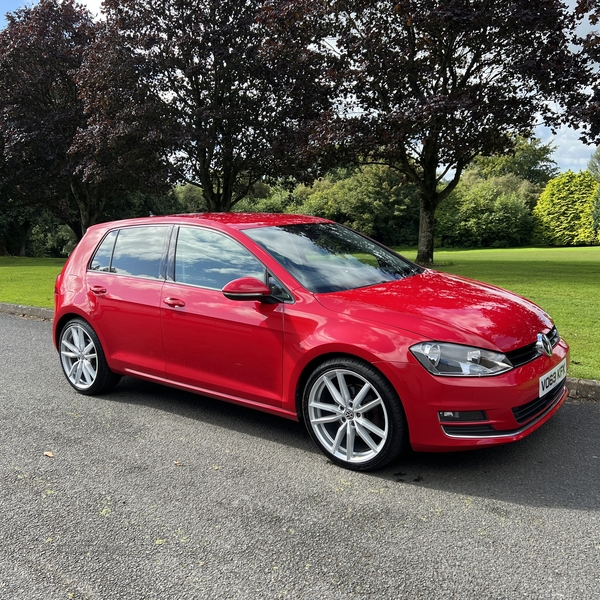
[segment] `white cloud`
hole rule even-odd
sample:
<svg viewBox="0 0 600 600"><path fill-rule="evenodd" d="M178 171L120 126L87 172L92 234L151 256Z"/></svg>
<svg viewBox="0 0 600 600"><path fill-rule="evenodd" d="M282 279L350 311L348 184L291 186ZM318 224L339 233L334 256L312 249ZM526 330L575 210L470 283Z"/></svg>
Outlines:
<svg viewBox="0 0 600 600"><path fill-rule="evenodd" d="M562 172L569 170L576 172L586 169L589 160L596 147L595 145L585 145L579 139L579 133L575 130L567 127L563 127L556 131L556 135L552 134L549 128L541 126L535 130L536 135L541 138L544 143L550 142L557 147L553 156L559 167Z"/></svg>

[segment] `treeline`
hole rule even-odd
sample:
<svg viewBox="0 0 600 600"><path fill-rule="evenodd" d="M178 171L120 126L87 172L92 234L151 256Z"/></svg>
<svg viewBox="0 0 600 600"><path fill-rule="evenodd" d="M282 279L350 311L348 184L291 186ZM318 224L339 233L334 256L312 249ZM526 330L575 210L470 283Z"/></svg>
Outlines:
<svg viewBox="0 0 600 600"><path fill-rule="evenodd" d="M517 139L514 154L498 158L477 157L456 188L435 214L436 247L485 248L514 247L528 245L548 245L563 246L600 244L600 174L595 167L600 156L600 152L596 152L590 162L590 170L574 173L570 171L560 174L552 157L553 147L536 139ZM235 210L299 213L314 215L336 220L368 235L387 245L414 247L418 242L419 210L418 190L413 186L403 184L401 176L387 166L369 165L353 171L336 170L310 186L301 185L291 192L279 187L264 187L257 198L245 200Z"/></svg>
<svg viewBox="0 0 600 600"><path fill-rule="evenodd" d="M553 147L538 140L519 139L512 155L498 158L477 158L466 172L458 186L436 213L436 247L495 248L531 245L575 246L600 244L600 175L594 167L600 151L593 154L589 170L576 173L569 171L560 175L552 158ZM238 203L233 210L252 212L297 213L326 217L344 224L390 246L415 247L418 241L419 219L419 194L414 185L406 185L398 171L382 165L367 165L356 169L335 169L310 185L301 184L292 189L279 185L256 184L247 197ZM19 227L8 228L0 219L0 239L12 249L11 254L44 257L66 256L78 241L72 231L48 212L28 217L29 230ZM118 212L107 213L108 220L142 215L208 211L208 206L200 188L189 184L176 187L161 196L135 194L121 203Z"/></svg>
<svg viewBox="0 0 600 600"><path fill-rule="evenodd" d="M579 0L574 8L552 0L525 0L477 2L425 0L208 0L104 0L99 20L74 0L43 0L7 14L7 25L0 33L0 253L63 253L96 222L133 215L168 212L199 204L214 212L271 204L331 216L392 244L417 240L417 262L432 264L435 243L470 245L515 243L547 234L542 226L544 201L532 210L539 182L534 174L489 172L509 167L517 144L541 122L554 129L564 124L579 127L584 142L600 141L600 37L595 30L582 37L577 26L583 22L598 23L598 3Z"/></svg>

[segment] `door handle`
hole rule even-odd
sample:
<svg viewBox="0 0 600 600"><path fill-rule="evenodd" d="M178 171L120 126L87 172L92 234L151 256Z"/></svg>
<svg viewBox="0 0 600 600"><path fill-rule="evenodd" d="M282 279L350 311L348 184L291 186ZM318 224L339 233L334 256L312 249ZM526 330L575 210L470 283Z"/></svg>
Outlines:
<svg viewBox="0 0 600 600"><path fill-rule="evenodd" d="M91 286L90 290L93 294L98 295L102 295L107 293L107 291L105 287L95 285L97 286Z"/></svg>
<svg viewBox="0 0 600 600"><path fill-rule="evenodd" d="M183 300L176 298L168 297L164 299L164 303L171 307L176 308L183 307L185 306L185 302Z"/></svg>

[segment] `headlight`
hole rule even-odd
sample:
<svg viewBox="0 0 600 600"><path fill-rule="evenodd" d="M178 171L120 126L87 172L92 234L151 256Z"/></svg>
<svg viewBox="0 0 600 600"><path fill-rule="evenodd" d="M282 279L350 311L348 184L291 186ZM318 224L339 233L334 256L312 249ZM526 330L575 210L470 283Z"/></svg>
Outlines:
<svg viewBox="0 0 600 600"><path fill-rule="evenodd" d="M504 354L483 349L455 344L438 342L424 342L410 347L412 353L423 366L432 374L443 376L490 376L499 374L514 368Z"/></svg>

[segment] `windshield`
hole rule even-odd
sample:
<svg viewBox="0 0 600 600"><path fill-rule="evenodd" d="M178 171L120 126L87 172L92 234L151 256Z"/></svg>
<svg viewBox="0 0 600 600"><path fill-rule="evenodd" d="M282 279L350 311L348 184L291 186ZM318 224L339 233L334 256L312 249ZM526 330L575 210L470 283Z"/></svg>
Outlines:
<svg viewBox="0 0 600 600"><path fill-rule="evenodd" d="M261 246L279 262L308 290L315 293L322 293L347 290L400 279L423 270L389 250L345 227L332 223L312 223L258 228L245 230L245 234Z"/></svg>

